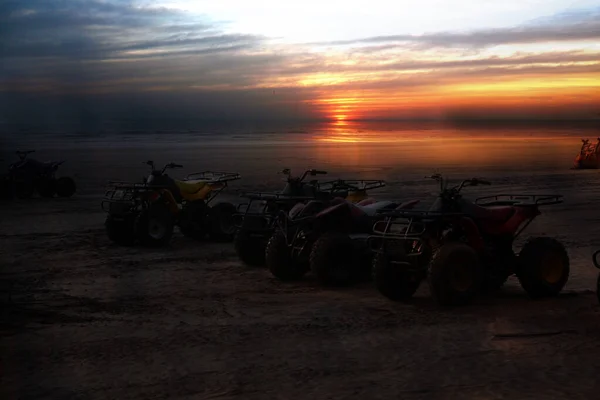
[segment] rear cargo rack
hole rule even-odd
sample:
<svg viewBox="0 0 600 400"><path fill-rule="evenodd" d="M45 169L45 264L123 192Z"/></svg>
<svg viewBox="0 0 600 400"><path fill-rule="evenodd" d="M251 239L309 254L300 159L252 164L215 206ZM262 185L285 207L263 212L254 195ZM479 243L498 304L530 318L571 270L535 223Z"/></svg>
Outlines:
<svg viewBox="0 0 600 400"><path fill-rule="evenodd" d="M452 217L457 217L466 215L465 213L457 212L448 212L430 211L408 210L383 210L376 213L380 216L394 218L417 219L421 220L426 219L430 219Z"/></svg>
<svg viewBox="0 0 600 400"><path fill-rule="evenodd" d="M536 206L551 205L563 203L564 199L562 195L555 195L551 194L545 195L511 194L500 194L498 195L488 196L477 198L474 203L483 206L497 206L501 205L524 206Z"/></svg>
<svg viewBox="0 0 600 400"><path fill-rule="evenodd" d="M338 190L353 190L357 191L370 190L387 186L386 185L386 182L382 180L355 180L337 179L337 180L321 182L319 184L320 187L324 187L331 186L331 191Z"/></svg>
<svg viewBox="0 0 600 400"><path fill-rule="evenodd" d="M295 201L312 200L316 198L313 196L296 196L273 192L244 192L239 196L253 200L278 200Z"/></svg>
<svg viewBox="0 0 600 400"><path fill-rule="evenodd" d="M239 173L216 171L203 171L190 174L184 180L198 180L210 182L225 182L242 179Z"/></svg>

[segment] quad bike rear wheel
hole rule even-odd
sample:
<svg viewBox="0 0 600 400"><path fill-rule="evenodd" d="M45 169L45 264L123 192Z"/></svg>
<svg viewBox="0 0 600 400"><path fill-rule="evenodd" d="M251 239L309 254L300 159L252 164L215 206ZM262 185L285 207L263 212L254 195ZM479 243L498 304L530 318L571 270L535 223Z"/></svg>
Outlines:
<svg viewBox="0 0 600 400"><path fill-rule="evenodd" d="M71 197L76 191L76 185L73 179L69 177L61 177L56 180L55 186L56 190L56 194L60 197Z"/></svg>
<svg viewBox="0 0 600 400"><path fill-rule="evenodd" d="M243 229L239 229L234 238L234 248L241 261L250 266L263 266L265 263L265 245L263 239L260 237L252 237L249 232Z"/></svg>
<svg viewBox="0 0 600 400"><path fill-rule="evenodd" d="M475 250L466 244L459 242L448 242L437 249L433 256L429 265L428 278L431 294L439 305L444 306L462 305L471 302L480 290L482 278L482 271L479 259Z"/></svg>
<svg viewBox="0 0 600 400"><path fill-rule="evenodd" d="M310 256L310 269L320 283L329 286L344 286L350 284L358 278L359 268L360 264L355 256L354 244L351 238L346 234L335 232L326 232L313 244Z"/></svg>
<svg viewBox="0 0 600 400"><path fill-rule="evenodd" d="M519 253L517 276L523 288L529 296L535 298L556 296L560 293L569 279L570 269L570 263L568 253L562 244L554 238L546 237L537 237L528 240Z"/></svg>
<svg viewBox="0 0 600 400"><path fill-rule="evenodd" d="M142 244L151 247L161 247L165 246L170 242L174 228L174 221L169 209L163 204L154 204L139 213L136 218L134 227L135 235Z"/></svg>
<svg viewBox="0 0 600 400"><path fill-rule="evenodd" d="M219 203L210 208L209 214L210 224L210 230L209 234L212 240L220 242L231 242L233 239L236 232L236 228L233 215L237 213L236 207L230 203Z"/></svg>
<svg viewBox="0 0 600 400"><path fill-rule="evenodd" d="M105 228L109 239L116 244L123 246L132 246L135 242L134 224L135 220L133 216L131 215L118 219L110 215L108 215L105 221Z"/></svg>
<svg viewBox="0 0 600 400"><path fill-rule="evenodd" d="M386 297L394 301L406 301L412 298L415 293L418 289L423 279L423 277L414 272L408 271L403 264L393 264L389 256L381 252L376 254L373 260L373 280L378 291Z"/></svg>
<svg viewBox="0 0 600 400"><path fill-rule="evenodd" d="M308 271L308 267L302 263L299 263L292 259L291 252L284 235L282 232L276 232L268 241L265 251L265 256L266 264L273 276L282 281L293 281L301 279Z"/></svg>

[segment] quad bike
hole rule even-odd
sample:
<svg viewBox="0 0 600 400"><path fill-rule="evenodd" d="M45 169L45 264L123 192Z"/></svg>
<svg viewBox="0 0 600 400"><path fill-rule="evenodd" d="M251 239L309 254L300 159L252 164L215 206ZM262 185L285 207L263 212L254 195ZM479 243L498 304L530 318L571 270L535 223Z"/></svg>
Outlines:
<svg viewBox="0 0 600 400"><path fill-rule="evenodd" d="M401 204L389 201L370 202L370 204L355 204L345 199L337 198L329 202L315 200L297 206L299 210L293 217L284 212L280 212L276 221L276 230L268 242L265 253L266 263L273 275L280 280L296 280L301 278L310 270L321 284L338 286L345 285L365 278L371 264L372 253L367 244L367 240L372 230L373 225L379 218L376 212L383 209L411 208L419 201L412 201Z"/></svg>
<svg viewBox="0 0 600 400"><path fill-rule="evenodd" d="M56 194L60 197L70 197L76 192L76 186L74 180L69 177L64 177L56 178L56 170L66 161L59 161L41 162L26 157L36 151L30 150L28 151L16 151L19 161L10 165L8 178L3 179L3 186L5 185L8 191L12 191L18 198L30 198L36 190L40 196L50 198Z"/></svg>
<svg viewBox="0 0 600 400"><path fill-rule="evenodd" d="M598 255L600 255L600 249L593 254L593 262L595 267L599 269L600 269L600 263L598 260ZM599 303L600 303L600 275L598 275L597 282L596 292Z"/></svg>
<svg viewBox="0 0 600 400"><path fill-rule="evenodd" d="M336 197L342 197L355 202L367 200L367 190L385 186L385 182L379 180L365 181L361 188L352 185L359 181L338 180L323 182L316 180L305 182L306 177L328 174L327 172L314 169L306 170L301 177L292 176L290 169L285 169L281 172L286 176L286 184L282 191L274 193L254 192L248 192L241 195L249 200L238 206L238 213L236 217L237 232L234 241L234 246L239 257L246 264L252 266L261 266L265 264L265 249L268 241L275 229L274 224L276 215L281 211L297 213L299 209L296 205L305 203L311 200L328 201Z"/></svg>
<svg viewBox="0 0 600 400"><path fill-rule="evenodd" d="M228 186L228 182L240 179L240 175L236 173L205 171L188 175L185 180L175 180L165 173L166 169L182 168L183 166L172 163L167 164L161 169L156 169L153 161L147 161L152 173L140 184L117 182L110 182L111 188L107 191L101 204L104 211L108 212L105 224L109 239L120 245L132 245L137 241L147 246L156 247L167 245L170 241L175 225L179 227L180 231L186 236L198 239L208 236L215 241L231 241L235 232L233 218L236 208L233 204L226 202L210 204L218 194Z"/></svg>
<svg viewBox="0 0 600 400"><path fill-rule="evenodd" d="M463 181L460 185L449 188L440 174L431 177L440 182L440 193L429 211L393 211L385 213L386 218L374 226L374 235L369 239L370 245L376 252L373 263L373 276L376 287L385 296L396 301L403 301L411 298L423 280L427 278L433 296L440 305L455 305L468 303L481 291L497 290L503 286L509 276L516 274L524 290L532 297L543 297L557 295L563 288L569 278L570 268L568 253L560 242L551 237L536 237L528 240L517 256L513 250L514 241L535 218L540 215L540 206L563 203L562 195L501 195L481 197L472 202L462 197L461 191L464 187L491 184L486 181L475 178Z"/></svg>

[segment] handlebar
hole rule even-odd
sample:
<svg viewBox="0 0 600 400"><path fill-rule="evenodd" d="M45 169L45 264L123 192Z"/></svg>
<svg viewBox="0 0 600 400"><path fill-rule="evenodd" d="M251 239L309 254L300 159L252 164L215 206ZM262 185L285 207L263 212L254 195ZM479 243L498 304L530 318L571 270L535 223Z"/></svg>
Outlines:
<svg viewBox="0 0 600 400"><path fill-rule="evenodd" d="M491 182L483 179L475 178L464 180L458 185L449 190L457 192L457 193L461 191L463 187L470 186L487 185L491 185ZM447 190L445 185L447 182L439 172L425 178L433 179L440 182L441 191Z"/></svg>
<svg viewBox="0 0 600 400"><path fill-rule="evenodd" d="M322 170L310 169L305 171L301 177L292 177L290 168L287 168L280 172L283 174L288 176L287 177L288 182L291 181L295 181L302 182L308 175L313 176L319 175L323 175L327 174L327 171Z"/></svg>
<svg viewBox="0 0 600 400"><path fill-rule="evenodd" d="M179 168L183 168L183 165L180 164L176 164L171 162L165 165L160 172L160 174L162 174L167 170L165 169ZM150 166L153 173L154 173L159 171L155 168L155 164L151 159L143 163Z"/></svg>

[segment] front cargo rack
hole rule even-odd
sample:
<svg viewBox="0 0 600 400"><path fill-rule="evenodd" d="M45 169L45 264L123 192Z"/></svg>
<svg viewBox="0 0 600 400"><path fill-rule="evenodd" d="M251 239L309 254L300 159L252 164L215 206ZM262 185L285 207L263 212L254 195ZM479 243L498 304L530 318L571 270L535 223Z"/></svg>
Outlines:
<svg viewBox="0 0 600 400"><path fill-rule="evenodd" d="M517 206L538 206L559 204L564 202L564 197L561 195L550 194L544 195L536 194L538 195L520 194L501 194L482 197L476 199L475 204L482 206L498 206L503 205L510 206L508 205Z"/></svg>

